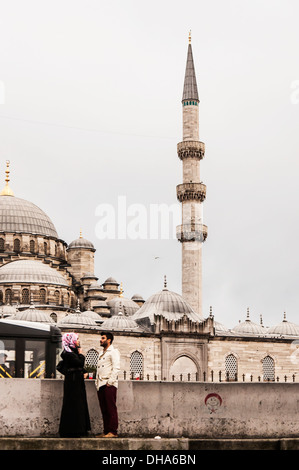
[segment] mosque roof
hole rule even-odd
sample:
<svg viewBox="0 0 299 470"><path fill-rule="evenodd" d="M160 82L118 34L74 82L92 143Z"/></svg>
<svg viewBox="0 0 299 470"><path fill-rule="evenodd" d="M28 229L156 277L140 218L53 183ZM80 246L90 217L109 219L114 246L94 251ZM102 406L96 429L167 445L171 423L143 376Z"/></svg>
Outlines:
<svg viewBox="0 0 299 470"><path fill-rule="evenodd" d="M34 260L17 260L8 263L0 267L0 284L23 283L27 283L48 284L69 287L65 278L54 268L40 261Z"/></svg>
<svg viewBox="0 0 299 470"><path fill-rule="evenodd" d="M84 313L77 310L76 312L67 315L58 322L57 326L63 328L63 327L68 328L72 328L77 329L75 328L92 329L96 329L99 327L98 326L94 319L92 318L88 315L84 315Z"/></svg>
<svg viewBox="0 0 299 470"><path fill-rule="evenodd" d="M133 319L137 321L145 318L149 319L152 325L154 322L154 316L160 315L169 320L179 321L185 314L192 322L202 322L201 318L183 298L182 296L174 292L169 291L165 286L163 290L151 296L133 316Z"/></svg>
<svg viewBox="0 0 299 470"><path fill-rule="evenodd" d="M104 321L101 325L101 329L103 330L112 331L122 331L129 332L127 331L136 332L140 332L144 331L137 323L137 322L130 317L126 316L121 313L118 314L113 316L105 320Z"/></svg>
<svg viewBox="0 0 299 470"><path fill-rule="evenodd" d="M289 336L299 336L299 325L297 325L293 323L286 320L286 314L284 314L284 318L282 322L272 327L268 328L267 333L268 334L272 335Z"/></svg>
<svg viewBox="0 0 299 470"><path fill-rule="evenodd" d="M72 249L79 249L77 248L90 249L95 250L93 243L88 240L82 236L82 232L80 232L80 237L72 241L68 246L67 250Z"/></svg>
<svg viewBox="0 0 299 470"><path fill-rule="evenodd" d="M88 310L81 312L81 315L83 315L88 317L92 319L97 323L99 323L103 322L103 318L97 313L93 310Z"/></svg>
<svg viewBox="0 0 299 470"><path fill-rule="evenodd" d="M241 322L232 329L231 332L243 335L243 334L248 335L266 335L267 333L266 329L262 326L256 323L251 321L249 317L249 309L247 309L247 317L245 321Z"/></svg>
<svg viewBox="0 0 299 470"><path fill-rule="evenodd" d="M58 238L58 235L54 226L50 218L36 205L26 200L12 196L0 195L0 231L7 233L23 233Z"/></svg>
<svg viewBox="0 0 299 470"><path fill-rule="evenodd" d="M50 316L49 314L44 311L37 309L36 309L34 305L30 305L30 306L27 310L17 312L12 318L14 320L30 321L34 322L45 323L54 323L54 321Z"/></svg>
<svg viewBox="0 0 299 470"><path fill-rule="evenodd" d="M107 304L110 309L111 316L116 315L118 315L120 311L124 316L131 316L140 308L138 304L131 299L122 296L118 296L106 301Z"/></svg>
<svg viewBox="0 0 299 470"><path fill-rule="evenodd" d="M18 309L14 306L9 304L5 304L0 307L0 318L3 317L8 317L14 315L18 312Z"/></svg>

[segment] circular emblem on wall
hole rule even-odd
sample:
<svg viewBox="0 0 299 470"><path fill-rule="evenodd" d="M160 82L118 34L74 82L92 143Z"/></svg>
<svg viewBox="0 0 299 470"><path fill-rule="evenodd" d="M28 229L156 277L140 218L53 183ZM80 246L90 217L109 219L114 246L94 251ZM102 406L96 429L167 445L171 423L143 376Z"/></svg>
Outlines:
<svg viewBox="0 0 299 470"><path fill-rule="evenodd" d="M222 403L222 398L216 393L209 393L205 398L205 404L210 412L211 413L215 413L221 405Z"/></svg>

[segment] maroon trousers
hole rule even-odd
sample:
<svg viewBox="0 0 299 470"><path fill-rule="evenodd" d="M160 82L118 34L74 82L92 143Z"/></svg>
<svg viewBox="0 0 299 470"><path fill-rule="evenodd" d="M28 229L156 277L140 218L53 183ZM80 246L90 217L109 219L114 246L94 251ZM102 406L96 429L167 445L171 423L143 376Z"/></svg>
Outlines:
<svg viewBox="0 0 299 470"><path fill-rule="evenodd" d="M116 403L117 393L117 387L104 385L97 391L100 407L102 414L103 419L104 433L106 434L110 432L117 435L118 427L118 415Z"/></svg>

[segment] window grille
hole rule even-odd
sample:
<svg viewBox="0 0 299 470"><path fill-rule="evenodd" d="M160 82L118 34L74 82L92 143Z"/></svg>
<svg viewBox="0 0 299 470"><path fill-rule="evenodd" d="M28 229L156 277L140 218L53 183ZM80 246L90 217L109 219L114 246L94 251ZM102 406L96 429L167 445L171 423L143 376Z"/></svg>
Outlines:
<svg viewBox="0 0 299 470"><path fill-rule="evenodd" d="M20 241L19 239L15 239L14 242L14 251L16 252L20 252L21 250L21 246Z"/></svg>
<svg viewBox="0 0 299 470"><path fill-rule="evenodd" d="M3 304L3 293L4 292L0 291L0 304Z"/></svg>
<svg viewBox="0 0 299 470"><path fill-rule="evenodd" d="M48 246L46 242L44 242L44 254L47 255L48 253Z"/></svg>
<svg viewBox="0 0 299 470"><path fill-rule="evenodd" d="M87 352L85 361L86 365L93 366L97 366L99 355L99 354L96 350L92 349L91 349Z"/></svg>
<svg viewBox="0 0 299 470"><path fill-rule="evenodd" d="M11 304L12 300L12 290L10 289L6 289L5 294L5 303L7 304Z"/></svg>
<svg viewBox="0 0 299 470"><path fill-rule="evenodd" d="M227 356L225 360L225 368L227 380L232 381L232 380L236 380L237 374L237 361L236 357L232 354L231 354Z"/></svg>
<svg viewBox="0 0 299 470"><path fill-rule="evenodd" d="M45 304L46 302L46 290L42 288L41 290L40 288L39 295L39 300L41 304Z"/></svg>
<svg viewBox="0 0 299 470"><path fill-rule="evenodd" d="M21 299L21 303L24 304L29 304L30 302L30 297L29 290L27 289L23 289L22 292Z"/></svg>
<svg viewBox="0 0 299 470"><path fill-rule="evenodd" d="M2 238L0 238L0 252L3 252L5 249L5 240Z"/></svg>
<svg viewBox="0 0 299 470"><path fill-rule="evenodd" d="M57 305L59 305L60 295L59 291L55 291L54 296L56 306Z"/></svg>
<svg viewBox="0 0 299 470"><path fill-rule="evenodd" d="M274 361L272 357L268 356L267 356L263 359L262 363L263 367L263 377L264 381L274 381L275 379L275 372Z"/></svg>
<svg viewBox="0 0 299 470"><path fill-rule="evenodd" d="M136 351L135 351L131 354L130 361L130 371L131 375L135 378L139 377L139 378L143 376L143 356L140 352Z"/></svg>
<svg viewBox="0 0 299 470"><path fill-rule="evenodd" d="M30 251L31 253L35 253L35 242L34 240L30 240Z"/></svg>

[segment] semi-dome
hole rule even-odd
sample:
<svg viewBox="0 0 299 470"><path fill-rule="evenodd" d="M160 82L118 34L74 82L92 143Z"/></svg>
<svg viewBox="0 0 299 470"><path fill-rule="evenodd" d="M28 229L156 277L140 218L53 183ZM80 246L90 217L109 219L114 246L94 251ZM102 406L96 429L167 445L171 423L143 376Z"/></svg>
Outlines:
<svg viewBox="0 0 299 470"><path fill-rule="evenodd" d="M264 335L268 332L266 332L264 327L256 323L251 321L249 317L249 308L247 311L247 317L245 321L240 323L232 329L232 332L235 333L243 335Z"/></svg>
<svg viewBox="0 0 299 470"><path fill-rule="evenodd" d="M177 293L169 291L166 287L163 290L151 296L133 316L133 319L137 321L145 318L149 319L152 325L154 322L154 316L160 315L170 321L179 321L185 314L192 322L202 322L201 318L183 298L182 296Z"/></svg>
<svg viewBox="0 0 299 470"><path fill-rule="evenodd" d="M287 336L299 336L299 326L293 323L286 320L286 314L284 314L284 318L283 321L275 326L268 328L267 333L268 334L272 335Z"/></svg>
<svg viewBox="0 0 299 470"><path fill-rule="evenodd" d="M52 222L48 216L36 205L26 200L12 196L2 195L4 196L0 196L0 231L7 233L17 233L38 235L42 236L58 238L58 235Z"/></svg>
<svg viewBox="0 0 299 470"><path fill-rule="evenodd" d="M113 315L118 315L120 311L124 316L132 316L140 308L138 304L132 300L121 296L119 296L107 301L107 304L110 309L110 313L113 317Z"/></svg>
<svg viewBox="0 0 299 470"><path fill-rule="evenodd" d="M101 330L114 331L123 331L140 332L144 330L137 324L137 322L130 317L124 315L120 313L121 314L115 315L105 320L104 321L101 326Z"/></svg>
<svg viewBox="0 0 299 470"><path fill-rule="evenodd" d="M7 263L0 268L0 285L3 284L20 283L27 284L31 283L56 285L58 286L69 287L65 278L57 270L42 262L35 260L18 260Z"/></svg>
<svg viewBox="0 0 299 470"><path fill-rule="evenodd" d="M12 318L14 320L30 321L34 322L45 323L54 323L54 321L50 316L49 314L41 310L37 309L36 309L34 305L30 305L30 306L27 310L17 312Z"/></svg>

